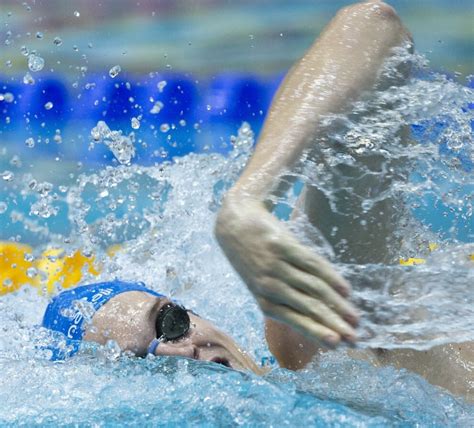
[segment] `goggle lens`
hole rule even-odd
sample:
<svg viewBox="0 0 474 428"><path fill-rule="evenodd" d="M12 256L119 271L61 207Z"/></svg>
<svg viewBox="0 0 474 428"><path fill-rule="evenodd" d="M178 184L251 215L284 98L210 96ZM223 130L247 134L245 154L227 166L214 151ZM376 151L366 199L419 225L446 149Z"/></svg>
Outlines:
<svg viewBox="0 0 474 428"><path fill-rule="evenodd" d="M168 340L175 340L183 336L188 332L190 325L190 318L185 308L171 303L168 303L161 308L157 318L156 325L157 338L167 341Z"/></svg>

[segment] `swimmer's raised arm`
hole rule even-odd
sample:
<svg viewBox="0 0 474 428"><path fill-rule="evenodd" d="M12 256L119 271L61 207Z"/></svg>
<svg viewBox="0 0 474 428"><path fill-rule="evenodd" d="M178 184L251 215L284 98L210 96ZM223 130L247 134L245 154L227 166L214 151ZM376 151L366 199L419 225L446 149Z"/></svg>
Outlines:
<svg viewBox="0 0 474 428"><path fill-rule="evenodd" d="M281 175L292 168L305 150L318 143L318 139L324 136L320 128L321 118L329 114L344 112L353 101L374 86L384 61L390 56L394 47L409 44L410 37L392 8L380 1L370 1L343 8L324 30L302 59L295 64L286 77L274 99L253 156L236 185L228 192L216 222L216 236L227 257L255 296L265 315L287 324L307 337L335 345L341 340L356 341L355 327L359 316L346 299L351 287L334 269L328 261L300 243L267 209L265 202L276 189Z"/></svg>

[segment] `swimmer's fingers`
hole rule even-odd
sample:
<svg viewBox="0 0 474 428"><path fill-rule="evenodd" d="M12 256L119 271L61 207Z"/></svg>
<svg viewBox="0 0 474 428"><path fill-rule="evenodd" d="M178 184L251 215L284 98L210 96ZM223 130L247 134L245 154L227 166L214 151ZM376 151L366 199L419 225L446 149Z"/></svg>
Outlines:
<svg viewBox="0 0 474 428"><path fill-rule="evenodd" d="M332 266L325 258L315 253L311 250L296 242L291 244L287 241L279 243L281 244L280 252L287 262L310 274L315 276L321 279L327 283L343 297L347 297L351 291L351 286Z"/></svg>
<svg viewBox="0 0 474 428"><path fill-rule="evenodd" d="M346 341L354 343L356 339L356 332L340 315L330 308L322 301L298 290L277 279L273 279L270 287L274 292L265 297L268 302L274 304L281 305L300 314L308 317L315 322L328 328L342 336Z"/></svg>
<svg viewBox="0 0 474 428"><path fill-rule="evenodd" d="M258 302L262 310L266 316L283 322L291 326L297 331L306 336L314 339L325 344L326 346L333 347L339 343L341 338L339 334L332 330L316 322L310 318L297 312L286 306L275 304L266 299L258 299Z"/></svg>
<svg viewBox="0 0 474 428"><path fill-rule="evenodd" d="M276 273L279 279L287 284L291 287L300 291L296 297L302 298L308 301L318 302L323 302L326 307L334 311L341 317L354 326L357 325L359 317L357 311L352 304L339 294L335 290L322 280L306 272L300 270L291 265L284 263L280 263L279 269Z"/></svg>

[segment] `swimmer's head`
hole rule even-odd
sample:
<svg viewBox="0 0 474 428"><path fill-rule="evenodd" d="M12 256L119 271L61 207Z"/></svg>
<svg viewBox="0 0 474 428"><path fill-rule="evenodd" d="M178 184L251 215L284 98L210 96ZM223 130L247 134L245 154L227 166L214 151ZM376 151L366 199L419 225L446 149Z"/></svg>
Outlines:
<svg viewBox="0 0 474 428"><path fill-rule="evenodd" d="M157 296L141 291L128 291L115 296L102 306L93 316L92 323L87 326L83 339L101 344L105 344L108 340L114 340L123 351L128 351L138 356L145 356L150 352L157 356L179 356L199 360L216 362L235 369L248 369L261 374L261 370L249 356L239 348L233 339L218 329L210 322L187 310L181 311L175 303L163 296Z"/></svg>

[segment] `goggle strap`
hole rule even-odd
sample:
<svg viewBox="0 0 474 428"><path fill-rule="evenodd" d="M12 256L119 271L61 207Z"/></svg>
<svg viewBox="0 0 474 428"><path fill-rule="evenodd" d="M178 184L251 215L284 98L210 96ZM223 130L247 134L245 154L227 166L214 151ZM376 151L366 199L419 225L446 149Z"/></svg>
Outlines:
<svg viewBox="0 0 474 428"><path fill-rule="evenodd" d="M156 338L154 338L150 343L147 349L147 354L151 354L155 355L155 352L161 341L160 339Z"/></svg>

